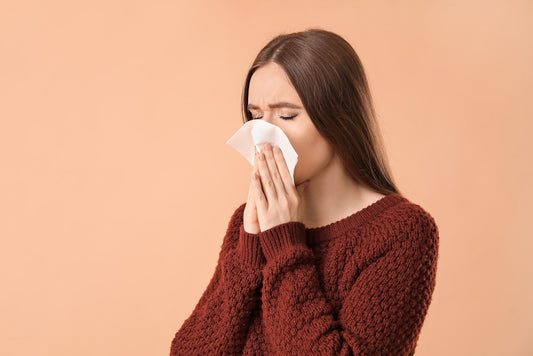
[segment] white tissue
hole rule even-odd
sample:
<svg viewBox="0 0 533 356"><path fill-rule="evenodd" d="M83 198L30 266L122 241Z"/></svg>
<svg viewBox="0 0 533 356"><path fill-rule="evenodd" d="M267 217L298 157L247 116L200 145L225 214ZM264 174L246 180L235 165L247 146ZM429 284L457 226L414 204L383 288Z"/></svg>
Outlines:
<svg viewBox="0 0 533 356"><path fill-rule="evenodd" d="M247 122L240 128L235 133L226 143L233 147L247 159L253 167L254 163L255 153L254 146L257 146L258 151L261 152L260 145L267 142L273 146L277 146L281 149L294 184L294 171L297 161L298 156L291 144L288 138L280 127L269 123L261 119L254 119Z"/></svg>

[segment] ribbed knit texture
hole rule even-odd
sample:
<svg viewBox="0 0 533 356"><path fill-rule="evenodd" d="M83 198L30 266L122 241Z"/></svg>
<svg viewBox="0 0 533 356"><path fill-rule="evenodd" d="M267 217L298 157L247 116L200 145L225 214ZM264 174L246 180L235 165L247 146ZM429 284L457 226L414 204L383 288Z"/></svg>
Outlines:
<svg viewBox="0 0 533 356"><path fill-rule="evenodd" d="M185 320L172 341L169 355L413 355L434 290L438 256L439 232L434 218L420 206L397 194L390 194L359 211L334 223L316 228L307 228L300 222L290 222L278 225L257 234L248 234L243 227L244 203L236 209L231 218L224 238L214 274L191 315Z"/></svg>

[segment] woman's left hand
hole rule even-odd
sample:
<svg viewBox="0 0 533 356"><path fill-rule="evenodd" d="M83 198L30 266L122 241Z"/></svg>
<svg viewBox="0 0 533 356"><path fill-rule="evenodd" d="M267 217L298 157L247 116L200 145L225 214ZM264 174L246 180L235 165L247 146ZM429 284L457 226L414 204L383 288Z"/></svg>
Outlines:
<svg viewBox="0 0 533 356"><path fill-rule="evenodd" d="M261 232L281 224L292 221L302 221L301 210L303 203L303 192L309 182L306 182L295 187L291 176L280 148L267 143L262 145L260 154L256 150L254 162L254 166L259 173L253 180L253 188L258 220Z"/></svg>

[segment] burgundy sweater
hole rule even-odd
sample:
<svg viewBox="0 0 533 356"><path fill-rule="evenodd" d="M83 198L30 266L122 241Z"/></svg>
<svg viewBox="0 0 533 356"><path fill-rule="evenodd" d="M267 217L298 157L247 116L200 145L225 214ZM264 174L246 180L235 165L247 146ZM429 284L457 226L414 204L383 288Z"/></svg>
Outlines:
<svg viewBox="0 0 533 356"><path fill-rule="evenodd" d="M413 355L434 290L438 255L439 232L433 217L420 206L397 194L390 194L349 216L328 225L316 228L307 228L300 222L290 222L278 225L257 234L249 234L243 228L243 214L245 203L238 207L231 217L223 242L214 274L190 316L185 320L172 341L169 355Z"/></svg>

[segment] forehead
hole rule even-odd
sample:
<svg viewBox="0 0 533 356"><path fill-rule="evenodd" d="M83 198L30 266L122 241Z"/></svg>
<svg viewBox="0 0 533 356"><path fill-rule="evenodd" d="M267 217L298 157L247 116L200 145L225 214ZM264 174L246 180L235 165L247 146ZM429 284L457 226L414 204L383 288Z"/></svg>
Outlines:
<svg viewBox="0 0 533 356"><path fill-rule="evenodd" d="M257 69L252 76L249 83L248 102L254 104L269 103L275 101L290 101L296 103L301 103L298 95L282 67L275 63L271 62Z"/></svg>

